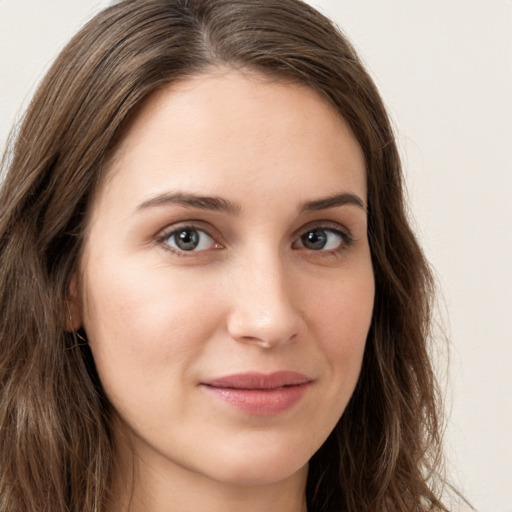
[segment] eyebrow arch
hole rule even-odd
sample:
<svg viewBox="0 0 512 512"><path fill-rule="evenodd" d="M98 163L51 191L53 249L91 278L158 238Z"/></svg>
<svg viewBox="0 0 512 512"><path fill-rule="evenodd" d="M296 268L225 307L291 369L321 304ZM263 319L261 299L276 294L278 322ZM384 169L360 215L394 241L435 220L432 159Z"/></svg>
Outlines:
<svg viewBox="0 0 512 512"><path fill-rule="evenodd" d="M138 206L137 210L141 210L147 208L155 206L176 204L175 205L187 206L200 209L223 212L235 215L239 214L241 210L240 205L232 202L223 198L197 195L192 193L176 192L174 193L165 193L145 201Z"/></svg>
<svg viewBox="0 0 512 512"><path fill-rule="evenodd" d="M208 196L202 196L191 193L179 192L161 194L145 201L138 206L137 211L156 206L165 205L178 205L213 211L224 212L229 214L238 215L241 211L241 206L238 204L223 198ZM366 212L366 209L362 200L359 196L351 193L341 193L328 197L302 203L299 208L300 213L319 211L331 208L347 205L354 205Z"/></svg>
<svg viewBox="0 0 512 512"><path fill-rule="evenodd" d="M331 208L347 205L354 205L366 212L366 209L363 200L357 195L350 193L341 193L328 197L306 202L300 205L300 213L319 211Z"/></svg>

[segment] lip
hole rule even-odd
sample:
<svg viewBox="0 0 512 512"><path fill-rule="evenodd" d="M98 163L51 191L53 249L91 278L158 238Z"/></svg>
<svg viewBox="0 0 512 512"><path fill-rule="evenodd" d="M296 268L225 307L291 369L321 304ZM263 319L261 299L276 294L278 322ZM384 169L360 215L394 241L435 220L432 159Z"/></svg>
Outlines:
<svg viewBox="0 0 512 512"><path fill-rule="evenodd" d="M256 372L240 373L222 377L200 383L201 387L216 398L246 413L257 415L275 415L290 409L302 398L313 381L310 377L300 373L291 371L280 371L268 374Z"/></svg>

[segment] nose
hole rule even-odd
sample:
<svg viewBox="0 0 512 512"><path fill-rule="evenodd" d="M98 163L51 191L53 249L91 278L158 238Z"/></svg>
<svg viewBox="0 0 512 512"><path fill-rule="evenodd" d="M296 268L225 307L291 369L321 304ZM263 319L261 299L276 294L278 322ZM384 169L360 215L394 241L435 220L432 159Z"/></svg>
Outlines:
<svg viewBox="0 0 512 512"><path fill-rule="evenodd" d="M257 345L263 348L270 348L290 342L300 334L302 323L302 316L297 303L299 298L295 290L294 281L290 271L287 272L278 255L271 257L255 257L245 261L238 269L232 279L232 290L230 310L227 321L227 328L232 338L240 342Z"/></svg>

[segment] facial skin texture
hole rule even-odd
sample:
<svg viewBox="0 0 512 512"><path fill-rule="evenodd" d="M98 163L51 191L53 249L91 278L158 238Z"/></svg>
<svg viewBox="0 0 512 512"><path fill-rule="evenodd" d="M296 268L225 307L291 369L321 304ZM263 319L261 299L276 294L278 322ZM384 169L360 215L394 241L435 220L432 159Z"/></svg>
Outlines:
<svg viewBox="0 0 512 512"><path fill-rule="evenodd" d="M367 236L365 167L362 151L345 123L327 102L309 88L232 71L214 70L153 94L129 124L92 201L85 245L74 295L79 305L73 321L85 328L103 387L114 409L118 467L116 478L119 510L126 510L133 468L137 472L129 511L303 511L308 460L325 440L341 416L354 389L359 374L373 306L374 282ZM299 402L276 414L254 414L213 396L201 383L224 376L248 372L270 373L283 370L299 372L311 380ZM176 252L177 242L169 232L183 226L196 228L201 244L194 250ZM182 200L187 195L208 196L231 202L228 211L172 202L166 194ZM364 205L351 203L329 207L325 204L303 205L340 194L354 194ZM305 233L326 235L327 246L306 245ZM185 231L185 242L190 242L191 231Z"/></svg>

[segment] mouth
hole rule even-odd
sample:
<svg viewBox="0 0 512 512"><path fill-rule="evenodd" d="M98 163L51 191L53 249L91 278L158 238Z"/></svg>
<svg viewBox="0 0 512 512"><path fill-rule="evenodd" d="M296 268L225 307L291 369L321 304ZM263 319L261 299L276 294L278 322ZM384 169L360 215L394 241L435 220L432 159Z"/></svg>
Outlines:
<svg viewBox="0 0 512 512"><path fill-rule="evenodd" d="M245 413L257 415L273 415L281 413L291 408L301 400L313 382L311 378L300 373L289 371L280 371L269 374L254 372L235 374L203 382L199 385L209 394L235 408Z"/></svg>

